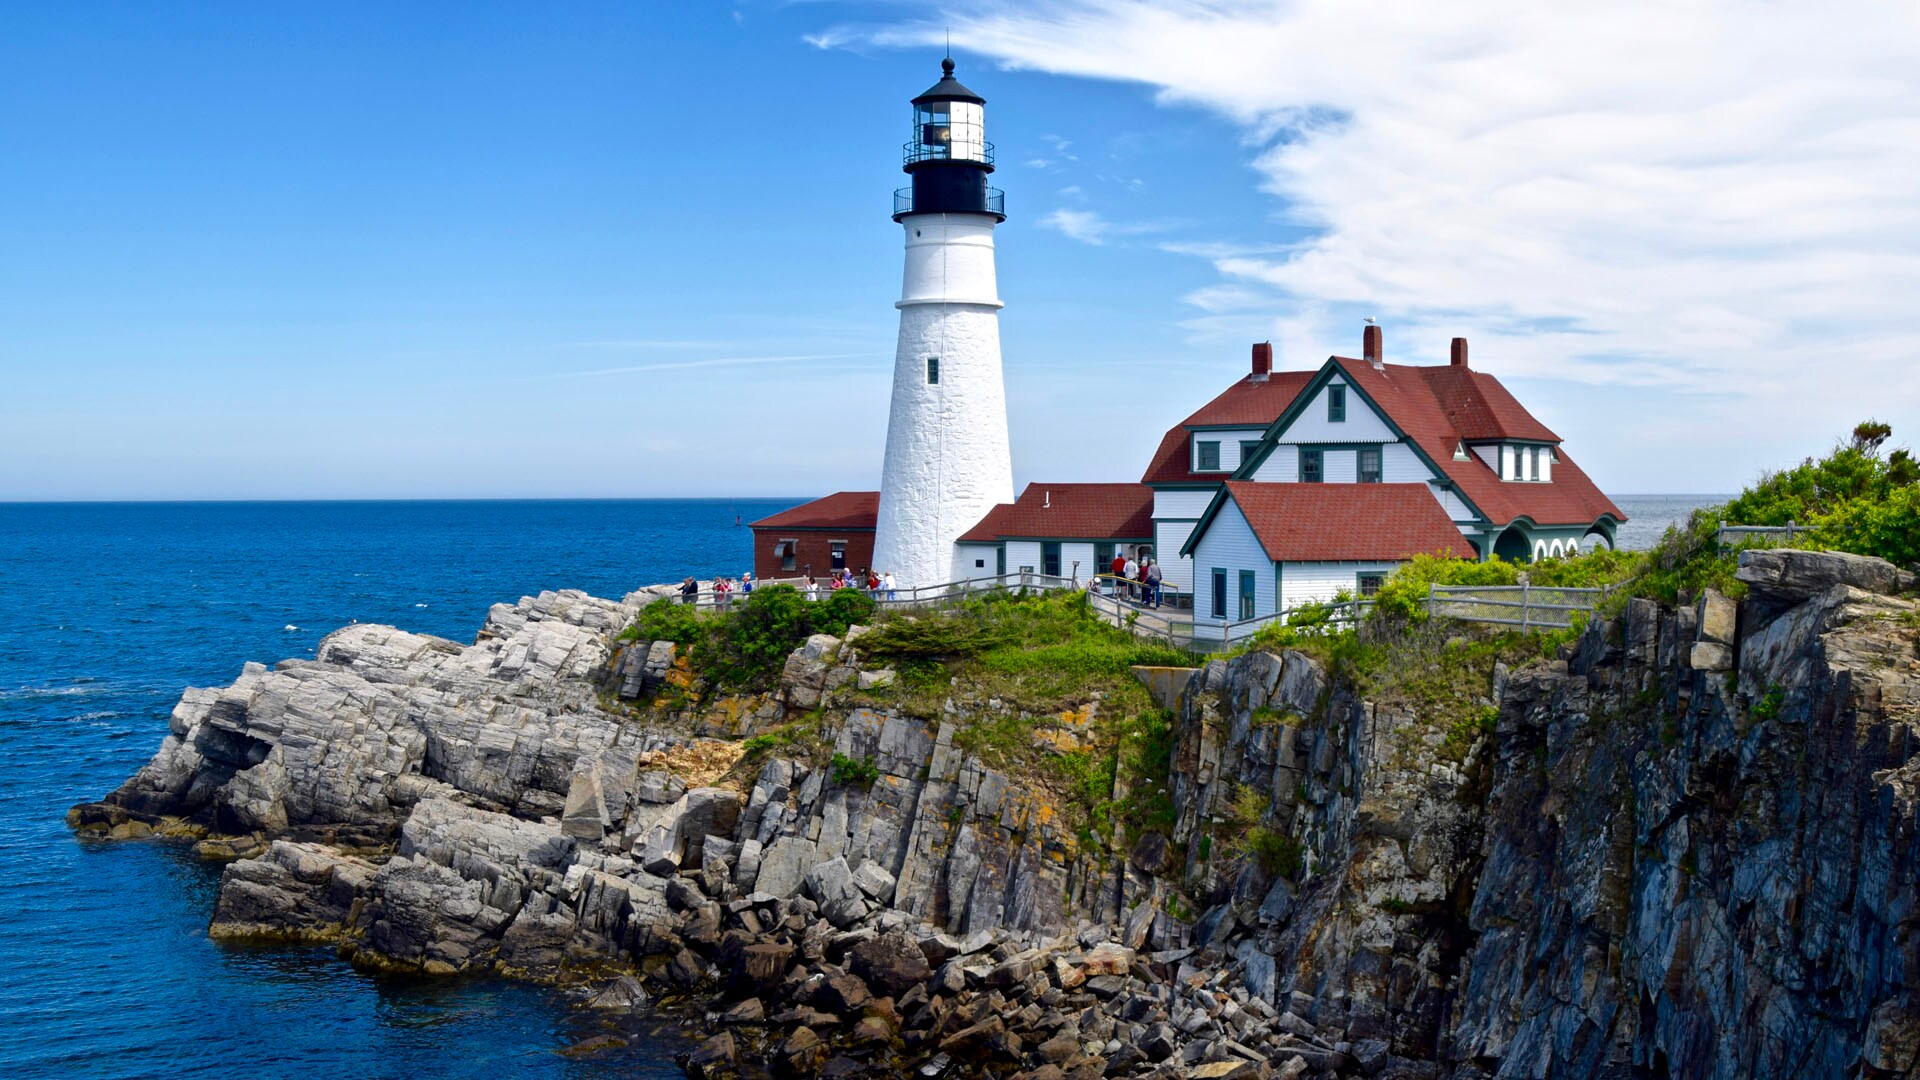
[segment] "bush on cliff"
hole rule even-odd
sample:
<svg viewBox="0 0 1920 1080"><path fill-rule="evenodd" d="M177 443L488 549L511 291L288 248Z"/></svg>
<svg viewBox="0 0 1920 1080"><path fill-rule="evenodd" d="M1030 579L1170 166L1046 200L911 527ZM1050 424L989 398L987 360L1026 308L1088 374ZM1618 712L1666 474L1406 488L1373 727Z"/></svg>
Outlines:
<svg viewBox="0 0 1920 1080"><path fill-rule="evenodd" d="M788 656L814 634L844 636L851 625L871 619L877 605L862 590L839 589L823 601L811 602L790 585L763 586L726 611L702 610L663 598L643 608L633 625L621 634L621 640L671 641L687 649L692 670L721 690L756 691L772 688Z"/></svg>
<svg viewBox="0 0 1920 1080"><path fill-rule="evenodd" d="M1640 554L1599 548L1586 554L1522 564L1496 558L1483 562L1420 554L1387 578L1376 596L1376 612L1412 621L1425 620L1430 586L1507 586L1517 584L1523 571L1533 585L1545 587L1590 588L1609 586L1629 576L1639 565Z"/></svg>
<svg viewBox="0 0 1920 1080"><path fill-rule="evenodd" d="M1920 465L1906 448L1881 452L1892 431L1888 425L1870 420L1859 425L1824 458L1766 474L1726 505L1696 510L1684 524L1672 527L1645 557L1628 591L1670 603L1709 586L1736 598L1744 594L1744 586L1733 577L1740 547L1777 544L1779 538L1756 538L1722 546L1717 535L1720 525L1800 526L1792 542L1797 546L1876 556L1907 567L1920 561Z"/></svg>

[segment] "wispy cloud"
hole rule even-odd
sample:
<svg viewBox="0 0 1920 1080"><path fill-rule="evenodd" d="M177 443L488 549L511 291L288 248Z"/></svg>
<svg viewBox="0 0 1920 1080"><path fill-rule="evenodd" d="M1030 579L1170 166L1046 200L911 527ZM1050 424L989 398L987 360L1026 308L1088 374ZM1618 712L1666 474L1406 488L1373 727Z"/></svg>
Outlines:
<svg viewBox="0 0 1920 1080"><path fill-rule="evenodd" d="M1920 307L1920 92L1920 20L1913 7L1874 0L1629 0L1594 8L1496 3L1441 6L1386 0L1025 0L990 3L953 22L954 39L1013 68L1149 84L1162 103L1211 109L1239 123L1283 226L1308 233L1301 243L1167 247L1211 260L1231 291L1194 293L1203 309L1239 300L1278 313L1309 353L1348 338L1356 309L1394 319L1397 333L1467 329L1498 341L1505 370L1579 380L1713 388L1797 409L1811 397L1852 410L1862 401L1920 401ZM1082 243L1110 243L1116 228L1091 210L1059 210L1045 223ZM927 44L941 27L918 23L868 34L873 45Z"/></svg>
<svg viewBox="0 0 1920 1080"><path fill-rule="evenodd" d="M1096 211L1071 208L1057 208L1039 219L1038 225L1057 231L1071 239L1091 245L1103 245L1115 238L1163 232L1173 227L1171 223L1159 222L1140 222L1118 223L1109 220Z"/></svg>

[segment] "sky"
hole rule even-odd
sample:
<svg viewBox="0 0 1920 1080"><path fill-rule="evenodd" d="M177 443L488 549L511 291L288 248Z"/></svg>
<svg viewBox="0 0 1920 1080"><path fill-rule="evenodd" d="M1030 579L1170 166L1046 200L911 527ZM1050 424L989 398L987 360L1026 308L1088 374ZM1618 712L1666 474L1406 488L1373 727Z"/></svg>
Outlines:
<svg viewBox="0 0 1920 1080"><path fill-rule="evenodd" d="M1004 354L1016 483L1137 479L1161 433L1245 372L1252 341L1272 340L1281 368L1357 353L1363 318L1380 320L1391 362L1444 363L1449 337L1469 337L1474 365L1503 379L1611 492L1724 492L1824 448L1868 415L1920 433L1920 6L1879 2L1433 3L1071 0L935 4L742 1L734 4L7 5L0 29L0 500L810 495L878 485L896 323L902 237L889 216L913 96L935 81L947 34L963 81L984 96L1010 217L997 232Z"/></svg>

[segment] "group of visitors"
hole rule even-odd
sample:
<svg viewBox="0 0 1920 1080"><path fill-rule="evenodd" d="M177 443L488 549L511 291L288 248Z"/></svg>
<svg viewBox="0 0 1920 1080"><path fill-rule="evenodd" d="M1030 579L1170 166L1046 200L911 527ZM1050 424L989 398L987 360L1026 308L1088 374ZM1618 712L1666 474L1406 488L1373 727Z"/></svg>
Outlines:
<svg viewBox="0 0 1920 1080"><path fill-rule="evenodd" d="M1160 608L1163 598L1163 576L1159 564L1150 556L1142 554L1137 560L1123 552L1117 552L1108 568L1113 594L1149 607ZM1102 578L1097 576L1089 581L1089 591L1098 591Z"/></svg>
<svg viewBox="0 0 1920 1080"><path fill-rule="evenodd" d="M710 589L714 607L728 609L735 592L745 597L750 596L756 586L751 572L746 572L738 579L721 576L713 579ZM687 576L679 587L680 602L687 605L698 605L701 589L695 577Z"/></svg>
<svg viewBox="0 0 1920 1080"><path fill-rule="evenodd" d="M891 570L883 573L864 568L857 572L849 569L835 571L824 587L829 593L843 589L852 588L864 589L873 600L883 600L897 600L897 585ZM809 574L805 579L803 590L809 600L816 600L823 586Z"/></svg>

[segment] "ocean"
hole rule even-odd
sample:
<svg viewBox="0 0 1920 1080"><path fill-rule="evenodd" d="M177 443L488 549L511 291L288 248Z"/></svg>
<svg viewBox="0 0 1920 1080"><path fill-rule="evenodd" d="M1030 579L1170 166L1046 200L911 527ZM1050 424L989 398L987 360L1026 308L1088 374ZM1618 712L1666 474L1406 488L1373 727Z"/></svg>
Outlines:
<svg viewBox="0 0 1920 1080"><path fill-rule="evenodd" d="M0 504L0 961L0 1077L89 1079L214 1076L454 1078L680 1076L671 1054L682 1044L673 1028L620 1030L626 1046L576 1058L563 1051L609 1029L561 992L491 979L415 980L363 976L326 949L224 946L205 937L219 872L176 843L79 841L64 826L66 808L104 795L151 758L183 687L230 683L246 661L310 656L325 633L358 619L470 642L491 604L552 587L617 597L641 584L749 570L750 533L737 525L797 504L801 499L711 500ZM1709 496L1623 496L1622 546L1643 547Z"/></svg>

